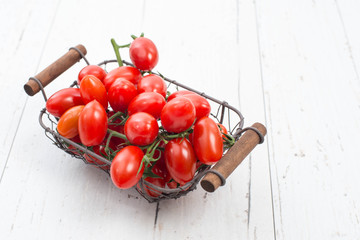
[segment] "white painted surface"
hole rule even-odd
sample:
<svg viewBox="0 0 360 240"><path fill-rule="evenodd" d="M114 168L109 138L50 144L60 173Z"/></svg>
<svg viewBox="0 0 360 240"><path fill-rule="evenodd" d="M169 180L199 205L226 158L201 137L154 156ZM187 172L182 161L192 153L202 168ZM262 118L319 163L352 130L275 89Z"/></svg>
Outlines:
<svg viewBox="0 0 360 240"><path fill-rule="evenodd" d="M360 5L358 1L265 1L261 0L215 1L183 1L179 3L167 1L89 1L1 0L0 56L1 66L0 96L3 110L0 127L0 239L249 239L360 239L360 191L357 184L360 180L358 157L360 153L357 138L360 128L360 34L358 28ZM110 43L112 36L124 44L130 40L129 35L143 32L158 45L160 60L157 70L171 78L223 100L240 109L244 116L246 127L257 121L267 124L268 134L265 143L257 147L230 177L225 186L210 195L200 188L180 199L161 202L155 225L156 204L149 204L138 196L135 190L120 191L113 186L109 177L102 172L67 155L51 145L38 123L38 114L44 103L41 95L27 98L22 88L28 77L34 75L64 53L72 46L81 43L87 47L89 60L94 63L114 57ZM72 83L83 63L79 63L46 88L48 95Z"/></svg>

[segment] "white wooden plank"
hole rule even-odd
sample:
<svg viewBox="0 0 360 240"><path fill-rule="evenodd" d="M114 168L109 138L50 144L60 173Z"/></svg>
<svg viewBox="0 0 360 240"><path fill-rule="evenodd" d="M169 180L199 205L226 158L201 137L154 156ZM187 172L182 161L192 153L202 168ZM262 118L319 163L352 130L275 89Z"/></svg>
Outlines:
<svg viewBox="0 0 360 240"><path fill-rule="evenodd" d="M238 28L239 64L239 82L238 86L239 92L241 109L245 117L245 126L249 126L256 122L259 122L267 125L265 114L264 96L261 63L256 15L256 7L253 1L240 1L238 8L239 23ZM250 176L249 189L249 200L248 239L273 239L275 236L273 218L272 195L270 169L268 151L268 142L266 136L266 141L261 145L257 146L245 161L249 161Z"/></svg>
<svg viewBox="0 0 360 240"><path fill-rule="evenodd" d="M359 179L356 169L359 150L356 144L356 132L359 132L359 83L355 74L352 61L344 44L346 40L343 27L338 17L336 6L333 2L323 1L304 1L293 3L285 1L257 1L262 67L268 119L273 194L274 198L275 226L277 239L359 239L359 206L360 193L356 183Z"/></svg>
<svg viewBox="0 0 360 240"><path fill-rule="evenodd" d="M27 73L34 74L38 65L42 49L51 24L51 20L55 11L57 5L57 1L49 1L45 3L41 3L38 1L19 1L3 2L0 11L0 20L2 23L0 39L1 39L0 54L1 55L0 62L2 69L0 73L1 80L0 85L0 100L2 103L2 116L0 126L0 180L9 154L25 104L26 98L22 86L29 76L23 75ZM37 14L36 10L41 11L45 9L48 11L41 14Z"/></svg>

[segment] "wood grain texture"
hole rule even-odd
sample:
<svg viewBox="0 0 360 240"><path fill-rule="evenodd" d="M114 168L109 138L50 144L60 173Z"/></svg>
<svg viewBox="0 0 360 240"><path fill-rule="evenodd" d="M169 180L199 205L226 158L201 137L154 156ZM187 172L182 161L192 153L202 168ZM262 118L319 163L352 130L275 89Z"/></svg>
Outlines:
<svg viewBox="0 0 360 240"><path fill-rule="evenodd" d="M360 83L359 79L360 55L360 36L358 28L360 5L356 0L313 1L255 0L219 1L192 1L174 2L162 0L146 1L83 0L69 1L20 0L16 1L1 1L0 60L1 66L0 99L4 106L0 126L0 214L0 239L261 239L360 239L360 201L358 157L360 153L356 137L360 129ZM142 31L158 45L160 60L156 70L168 77L220 99L240 109L245 117L245 127L257 121L265 124L268 131L265 143L255 148L228 179L225 186L210 194L200 188L177 200L162 201L159 205L149 204L133 190L120 190L113 186L109 177L101 171L70 157L51 144L42 131L37 119L44 102L40 95L28 98L22 88L27 79L43 69L77 43L82 43L88 50L87 59L93 64L115 57L110 42L111 37L124 44L131 41L130 34L139 35ZM85 63L81 60L45 89L48 95L71 84ZM117 66L108 64L108 71ZM122 58L129 59L125 50Z"/></svg>

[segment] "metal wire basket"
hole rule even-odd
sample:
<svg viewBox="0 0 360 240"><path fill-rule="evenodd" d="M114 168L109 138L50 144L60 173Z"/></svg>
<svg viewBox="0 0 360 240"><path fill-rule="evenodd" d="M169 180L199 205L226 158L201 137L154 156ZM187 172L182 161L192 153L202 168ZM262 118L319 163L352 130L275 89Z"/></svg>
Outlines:
<svg viewBox="0 0 360 240"><path fill-rule="evenodd" d="M238 140L242 134L247 130L251 130L258 139L255 145L263 142L265 133L261 129L254 127L243 128L244 122L244 118L241 112L224 101L219 100L202 92L196 90L161 75L168 84L168 90L171 92L179 90L188 90L196 93L206 98L209 102L212 108L211 117L218 122L223 124L228 130L231 136ZM40 112L39 119L40 126L45 130L45 135L51 140L53 144L73 157L80 159L87 164L91 164L109 174L109 171L112 159L95 153L91 149L60 135L56 130L57 123L58 119L49 114L44 107ZM148 202L157 202L164 199L175 199L185 195L196 188L199 182L206 174L210 173L217 177L221 185L225 185L225 179L231 173L222 172L221 168L217 169L204 165L197 170L193 179L184 185L173 189L160 187L150 183L141 178L137 185L135 186L140 195L145 198ZM86 50L81 44L76 47L70 48L69 52L36 76L30 78L28 82L24 87L26 92L31 96L40 90L46 102L47 98L44 87L80 59L83 59L87 65L91 65L85 56ZM97 64L105 69L110 65L118 60L107 60ZM77 81L74 81L69 87L78 87ZM149 195L149 191L155 193L156 197ZM122 61L127 65L132 65L128 61ZM89 157L97 160L95 161L89 161ZM229 150L224 149L224 154ZM250 146L251 150L255 146ZM207 189L203 186L206 191Z"/></svg>

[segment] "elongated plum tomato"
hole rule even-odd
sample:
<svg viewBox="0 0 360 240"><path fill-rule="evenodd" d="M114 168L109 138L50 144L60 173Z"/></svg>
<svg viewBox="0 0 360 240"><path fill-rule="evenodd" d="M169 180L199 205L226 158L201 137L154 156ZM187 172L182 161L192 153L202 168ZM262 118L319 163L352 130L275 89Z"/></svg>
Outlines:
<svg viewBox="0 0 360 240"><path fill-rule="evenodd" d="M72 107L79 105L84 105L84 103L81 97L80 90L77 88L66 88L58 91L51 96L46 103L46 108L49 113L56 117L61 117L61 115L65 113L65 111L71 108Z"/></svg>
<svg viewBox="0 0 360 240"><path fill-rule="evenodd" d="M120 111L123 112L128 108L128 106L133 99L137 96L137 90L134 84L125 79L117 79L110 88L108 92L108 97L111 108L116 112Z"/></svg>
<svg viewBox="0 0 360 240"><path fill-rule="evenodd" d="M79 134L81 142L86 146L92 146L99 145L104 139L106 135L108 126L108 118L105 110L101 104L98 101L94 100L87 104L86 104L80 115L79 120Z"/></svg>
<svg viewBox="0 0 360 240"><path fill-rule="evenodd" d="M217 162L222 156L223 152L223 140L219 129L216 123L211 119L207 117L204 117L197 121L194 127L193 138L193 144L196 155L199 161L205 164L210 165Z"/></svg>
<svg viewBox="0 0 360 240"><path fill-rule="evenodd" d="M103 84L99 79L94 76L90 75L86 75L81 81L80 86L80 90L81 96L85 104L90 102L96 99L106 110L108 106L108 99L106 90Z"/></svg>
<svg viewBox="0 0 360 240"><path fill-rule="evenodd" d="M159 119L161 115L161 112L166 102L163 96L158 93L154 92L145 92L136 96L130 103L128 107L128 113L130 116L135 113L140 112L144 112L148 113L157 119Z"/></svg>
<svg viewBox="0 0 360 240"><path fill-rule="evenodd" d="M190 100L194 105L196 112L196 119L198 120L203 117L207 117L210 115L211 109L209 102L203 97L196 93L187 91L186 92L182 92L182 93L177 95L177 96L181 96L186 98ZM170 101L174 98L172 93L167 100Z"/></svg>
<svg viewBox="0 0 360 240"><path fill-rule="evenodd" d="M171 177L177 182L181 185L183 185L193 179L196 169L196 157L192 146L189 141L185 138L175 138L177 139L170 140L167 144L165 148L165 161L167 169Z"/></svg>
<svg viewBox="0 0 360 240"><path fill-rule="evenodd" d="M195 120L196 115L196 111L194 106L192 102L188 99L184 97L178 97L165 104L161 113L161 121L162 125L166 131L175 133L179 133L184 131L191 127Z"/></svg>
<svg viewBox="0 0 360 240"><path fill-rule="evenodd" d="M99 66L95 65L88 65L81 70L78 75L78 83L80 84L82 79L87 75L92 75L99 79L102 82L107 74L105 70Z"/></svg>
<svg viewBox="0 0 360 240"><path fill-rule="evenodd" d="M137 86L138 92L139 94L145 92L156 92L160 94L165 98L166 96L167 90L167 86L165 82L160 76L154 74L151 74L144 76L139 82Z"/></svg>
<svg viewBox="0 0 360 240"><path fill-rule="evenodd" d="M67 110L61 117L57 125L57 129L60 135L61 135L66 138L73 138L78 135L78 121L80 114L84 107L84 105L78 105L80 106L75 106Z"/></svg>
<svg viewBox="0 0 360 240"><path fill-rule="evenodd" d="M147 113L143 112L139 112L130 116L126 122L124 127L124 131L126 136L130 143L135 145L144 146L151 144L156 138L159 130L158 124L155 118L151 115Z"/></svg>
<svg viewBox="0 0 360 240"><path fill-rule="evenodd" d="M139 147L135 146L127 146L119 151L116 155L113 160L110 168L110 172L111 178L115 186L121 189L127 189L132 187L139 181L143 174L144 170L144 165L140 168L142 160L144 156L143 151ZM138 172L139 168L141 170Z"/></svg>
<svg viewBox="0 0 360 240"><path fill-rule="evenodd" d="M178 90L180 91L173 92L167 99L167 101L171 101L173 99L177 97L182 96L189 94L193 94L195 93L187 90Z"/></svg>
<svg viewBox="0 0 360 240"><path fill-rule="evenodd" d="M107 91L108 91L113 83L119 78L125 79L136 85L142 77L141 72L137 69L131 66L122 66L117 68L116 68L109 72L104 79L103 82Z"/></svg>
<svg viewBox="0 0 360 240"><path fill-rule="evenodd" d="M149 71L151 70L157 65L159 57L158 51L155 45L150 39L143 37L137 37L131 44L129 50L130 59L135 66L137 68L144 71Z"/></svg>

